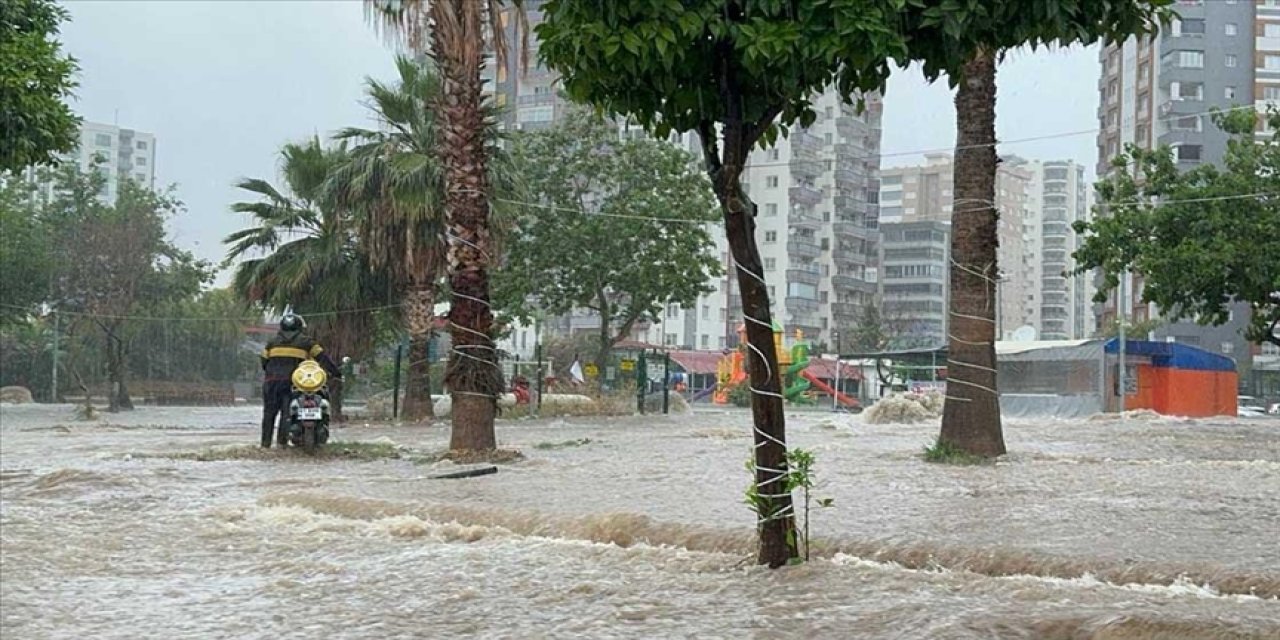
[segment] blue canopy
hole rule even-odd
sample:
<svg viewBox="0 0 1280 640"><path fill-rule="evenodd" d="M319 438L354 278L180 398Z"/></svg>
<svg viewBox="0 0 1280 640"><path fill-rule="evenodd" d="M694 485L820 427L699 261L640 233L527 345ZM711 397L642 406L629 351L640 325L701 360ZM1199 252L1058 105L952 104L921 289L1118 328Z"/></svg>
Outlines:
<svg viewBox="0 0 1280 640"><path fill-rule="evenodd" d="M1150 357L1153 365L1159 367L1204 371L1236 371L1235 362L1230 358L1188 345L1172 342L1162 342L1139 340L1125 340L1125 350L1127 355ZM1119 340L1113 337L1105 344L1105 352L1109 354L1118 354Z"/></svg>

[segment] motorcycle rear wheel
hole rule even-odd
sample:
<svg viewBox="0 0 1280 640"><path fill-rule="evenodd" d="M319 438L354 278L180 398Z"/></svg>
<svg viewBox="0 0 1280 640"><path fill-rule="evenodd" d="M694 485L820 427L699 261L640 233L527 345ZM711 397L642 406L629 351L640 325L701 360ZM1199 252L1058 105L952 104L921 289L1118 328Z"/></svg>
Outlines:
<svg viewBox="0 0 1280 640"><path fill-rule="evenodd" d="M309 454L315 453L317 446L317 434L318 426L314 424L303 424L303 447L305 452Z"/></svg>

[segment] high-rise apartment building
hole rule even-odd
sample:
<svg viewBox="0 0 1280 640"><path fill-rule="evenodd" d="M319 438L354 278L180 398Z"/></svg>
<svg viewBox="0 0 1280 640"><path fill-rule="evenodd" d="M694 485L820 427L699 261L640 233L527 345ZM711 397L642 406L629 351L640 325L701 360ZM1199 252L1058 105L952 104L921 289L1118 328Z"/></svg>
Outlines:
<svg viewBox="0 0 1280 640"><path fill-rule="evenodd" d="M1183 171L1204 163L1221 163L1228 137L1213 125L1208 114L1215 109L1258 108L1280 104L1280 0L1179 0L1176 4L1180 19L1157 35L1149 38L1134 38L1104 47L1100 52L1098 166L1099 176L1109 172L1109 161L1129 143L1145 148L1169 145ZM1154 330L1154 337L1193 344L1234 358L1248 352L1241 331L1248 323L1248 306L1238 305L1233 311L1233 320L1221 327L1204 327L1189 322L1171 323ZM1130 278L1126 300L1131 303L1126 315L1133 321L1143 321L1160 313L1141 302L1142 280L1140 274ZM1097 310L1100 323L1110 323L1117 316L1115 296ZM1269 133L1260 117L1258 128L1259 136Z"/></svg>
<svg viewBox="0 0 1280 640"><path fill-rule="evenodd" d="M995 301L999 336L1008 337L1021 326L1034 325L1038 287L1033 266L1028 257L1030 238L1025 222L1032 202L1032 172L1017 163L1005 161L999 165L997 172L995 205L999 213L997 258L1000 280ZM893 223L935 222L950 224L954 209L975 204L954 204L953 162L951 154L936 153L927 155L923 165L882 169L880 198L881 225ZM948 260L936 265L946 273L951 268ZM892 293L882 287L886 308Z"/></svg>
<svg viewBox="0 0 1280 640"><path fill-rule="evenodd" d="M1033 289L1026 298L1028 325L1034 327L1039 340L1060 340L1086 338L1094 333L1094 322L1090 302L1092 277L1085 275L1071 275L1075 265L1072 255L1079 247L1081 240L1072 227L1073 222L1089 220L1089 186L1086 180L1084 166L1071 160L1038 161L1006 156L1005 161L1026 170L1031 177L1028 200L1023 219L1025 244L1024 277Z"/></svg>
<svg viewBox="0 0 1280 640"><path fill-rule="evenodd" d="M97 171L104 175L106 182L100 195L103 202L114 203L119 191L121 180L130 179L149 188L154 188L155 170L155 138L153 134L101 123L85 121L81 124L78 147L73 151L60 156L60 162L76 164L82 172ZM28 170L28 179L36 179L37 170L33 168Z"/></svg>
<svg viewBox="0 0 1280 640"><path fill-rule="evenodd" d="M852 327L876 294L880 124L882 104L878 95L865 96L865 110L859 113L830 90L815 99L816 120L809 128L797 128L770 149L752 151L743 175L744 187L757 207L756 234L775 319L790 333L801 329L807 338L833 346L831 331ZM711 283L715 289L688 308L670 307L658 323L637 325L632 337L649 343L697 349L720 349L736 346L742 315L741 299L722 224L710 226L716 252L725 266L725 275ZM514 58L504 67L487 72L496 103L503 110L502 123L508 130L535 130L549 126L567 113L571 105L558 93L556 73L533 64L523 72ZM547 322L551 330L571 332L596 330L599 320L584 312ZM701 160L701 147L695 135L688 134L671 139ZM531 25L541 21L540 1L525 3ZM645 135L639 128L620 121L619 135ZM508 34L514 37L514 27L508 22Z"/></svg>
<svg viewBox="0 0 1280 640"><path fill-rule="evenodd" d="M885 222L880 225L881 234L879 260L880 267L879 290L881 301L880 316L893 348L903 348L944 345L947 341L949 288L950 221L929 219L906 222Z"/></svg>

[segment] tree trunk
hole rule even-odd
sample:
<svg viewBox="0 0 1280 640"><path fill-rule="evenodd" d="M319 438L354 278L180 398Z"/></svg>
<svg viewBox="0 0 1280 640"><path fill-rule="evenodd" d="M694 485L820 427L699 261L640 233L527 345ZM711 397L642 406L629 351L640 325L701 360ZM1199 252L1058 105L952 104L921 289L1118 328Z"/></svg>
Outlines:
<svg viewBox="0 0 1280 640"><path fill-rule="evenodd" d="M954 169L955 198L952 217L950 288L948 382L940 442L977 456L994 457L1005 453L996 380L995 333L998 230L998 214L994 206L997 159L995 144L996 62L992 51L981 51L966 63L955 101L957 117L957 145Z"/></svg>
<svg viewBox="0 0 1280 640"><path fill-rule="evenodd" d="M405 390L405 397L402 415L406 422L428 422L435 416L431 397L429 347L433 333L434 311L434 293L430 286L416 284L411 286L405 297L405 316L409 337L409 362Z"/></svg>
<svg viewBox="0 0 1280 640"><path fill-rule="evenodd" d="M108 412L132 411L134 407L127 389L126 374L127 364L125 360L124 343L116 336L115 331L107 331L106 340L108 355L108 372L109 376L108 407Z"/></svg>
<svg viewBox="0 0 1280 640"><path fill-rule="evenodd" d="M608 357L612 349L612 341L609 335L609 331L607 326L601 329L598 346L593 361L596 368L596 374L595 387L598 389L603 389L605 380L608 361Z"/></svg>
<svg viewBox="0 0 1280 640"><path fill-rule="evenodd" d="M725 160L722 168L712 174L714 189L721 206L731 253L738 266L735 270L742 300L749 354L747 366L752 394L753 431L755 459L755 482L759 498L759 536L758 563L777 568L796 556L794 514L791 495L783 483L786 470L785 422L781 392L781 372L774 343L768 291L763 279L762 263L755 238L754 206L740 187L740 177L747 150L753 142L745 140L730 140L734 129L728 128L725 134ZM710 155L706 145L704 140L704 154Z"/></svg>
<svg viewBox="0 0 1280 640"><path fill-rule="evenodd" d="M503 384L492 334L493 315L489 300L489 274L492 247L489 223L489 196L481 74L485 38L482 27L484 4L475 0L442 0L432 3L433 32L432 49L442 77L439 146L444 172L448 251L447 262L452 297L449 315L452 347L445 379L452 398L451 450L492 450L496 448L494 421Z"/></svg>

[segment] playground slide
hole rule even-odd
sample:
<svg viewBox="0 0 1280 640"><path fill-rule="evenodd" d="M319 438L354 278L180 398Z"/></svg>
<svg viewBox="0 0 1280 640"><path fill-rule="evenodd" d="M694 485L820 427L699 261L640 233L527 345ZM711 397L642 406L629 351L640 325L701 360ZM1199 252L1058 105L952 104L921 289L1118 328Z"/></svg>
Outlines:
<svg viewBox="0 0 1280 640"><path fill-rule="evenodd" d="M690 403L697 402L711 395L717 391L718 387L714 385L698 392L691 397L689 401Z"/></svg>
<svg viewBox="0 0 1280 640"><path fill-rule="evenodd" d="M834 394L838 401L843 404L850 407L859 407L860 405L857 400L850 397L843 393L837 391L833 388L814 376L806 370L799 373L802 378L812 384L812 386L830 395Z"/></svg>
<svg viewBox="0 0 1280 640"><path fill-rule="evenodd" d="M803 394L812 386L809 381L802 377L800 377L790 386L785 389L783 393L784 397L787 401L795 403L805 401Z"/></svg>

